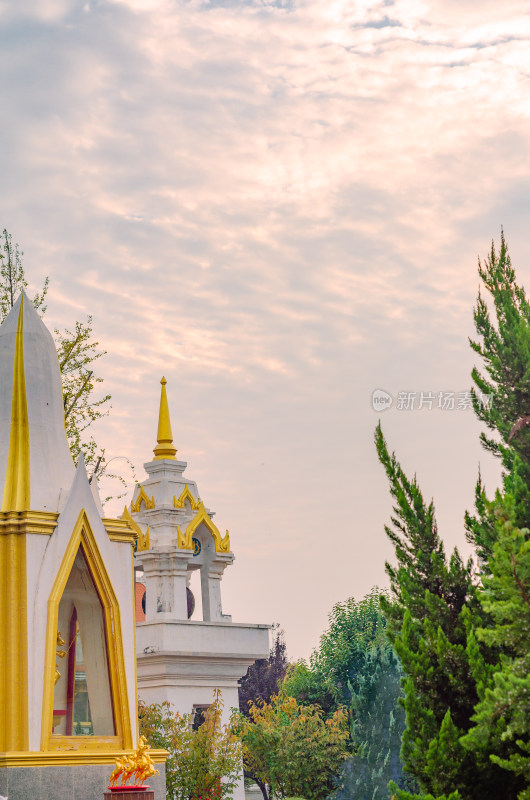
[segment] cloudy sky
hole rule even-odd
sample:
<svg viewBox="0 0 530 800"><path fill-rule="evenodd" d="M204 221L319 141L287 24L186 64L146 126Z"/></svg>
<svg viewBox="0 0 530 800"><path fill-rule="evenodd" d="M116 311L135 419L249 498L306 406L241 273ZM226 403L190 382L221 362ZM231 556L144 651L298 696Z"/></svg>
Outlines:
<svg viewBox="0 0 530 800"><path fill-rule="evenodd" d="M465 392L470 388L472 309L478 287L477 262L504 228L520 281L530 287L530 10L527 2L488 0L254 0L88 0L0 0L0 78L1 84L0 221L21 245L31 288L50 275L48 326L66 326L93 313L96 337L108 353L99 366L114 407L95 432L110 456L129 456L141 478L155 442L160 376L167 377L175 444L221 529L229 528L236 561L223 580L224 608L236 621L279 622L285 629L290 657L307 656L318 641L333 603L386 585L384 562L393 556L383 530L391 509L386 481L372 445L378 415L390 445L436 505L441 532L449 548L458 545L465 553L462 513L471 506L479 461L490 488L498 481L497 467L478 445L479 426L468 409L417 408L421 392ZM393 406L379 414L371 407L374 388L393 395ZM398 392L414 392L415 409L398 409Z"/></svg>

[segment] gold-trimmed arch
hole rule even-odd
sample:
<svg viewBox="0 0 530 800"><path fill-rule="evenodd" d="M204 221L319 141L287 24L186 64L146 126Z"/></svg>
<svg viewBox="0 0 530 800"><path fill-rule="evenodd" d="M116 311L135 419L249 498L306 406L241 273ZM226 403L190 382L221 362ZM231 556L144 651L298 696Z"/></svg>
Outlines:
<svg viewBox="0 0 530 800"><path fill-rule="evenodd" d="M150 528L148 525L145 534L138 523L132 517L126 504L121 518L126 521L129 526L136 535L137 539L136 544L136 551L144 551L150 549Z"/></svg>
<svg viewBox="0 0 530 800"><path fill-rule="evenodd" d="M206 511L203 502L199 500L199 508L197 514L190 522L187 527L184 536L181 532L179 527L178 532L178 547L184 549L193 549L192 538L200 524L204 524L214 538L216 552L225 553L230 553L230 541L228 529L224 537L222 537L218 529Z"/></svg>
<svg viewBox="0 0 530 800"><path fill-rule="evenodd" d="M196 500L192 494L189 488L188 484L186 484L184 489L178 499L174 496L173 500L175 508L180 509L185 509L185 502L186 498L189 501L191 509L195 511L199 510L201 502L200 497Z"/></svg>
<svg viewBox="0 0 530 800"><path fill-rule="evenodd" d="M127 684L119 604L88 519L86 510L82 509L75 525L56 577L48 602L41 737L41 751L68 750L74 746L100 750L132 749L133 743L131 723L128 699ZM113 706L116 736L66 736L52 735L55 676L55 656L59 605L77 554L81 547L103 609L111 694Z"/></svg>
<svg viewBox="0 0 530 800"><path fill-rule="evenodd" d="M155 509L155 500L153 495L149 498L143 486L140 484L140 492L135 502L131 502L131 512L136 513L140 512L142 500L145 504L146 510Z"/></svg>

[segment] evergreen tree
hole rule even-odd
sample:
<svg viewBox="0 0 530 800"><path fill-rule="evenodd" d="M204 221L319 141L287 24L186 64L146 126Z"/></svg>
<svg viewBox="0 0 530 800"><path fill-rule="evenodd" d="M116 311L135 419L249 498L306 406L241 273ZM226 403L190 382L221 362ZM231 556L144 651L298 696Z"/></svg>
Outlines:
<svg viewBox="0 0 530 800"><path fill-rule="evenodd" d="M386 526L386 532L395 547L398 567L387 566L393 595L392 602L382 596L382 605L388 621L388 636L399 657L406 677L403 682L407 727L403 735L402 753L406 771L415 777L423 793L441 796L458 791L465 800L495 800L513 797L513 784L502 769L484 754L467 751L459 741L472 725L471 718L479 698L475 677L470 669L467 635L470 621L480 617L482 611L472 579L472 562L464 563L455 549L448 561L438 534L433 503L426 505L416 480L408 480L394 454L389 453L380 426L376 430L376 444L379 457L386 471L395 505L392 519L393 527ZM396 799L405 800L411 794L396 789Z"/></svg>
<svg viewBox="0 0 530 800"><path fill-rule="evenodd" d="M478 596L483 610L484 623L468 633L468 649L472 655L471 666L476 676L480 700L473 718L476 725L462 740L463 745L474 753L485 756L512 774L521 799L530 799L530 681L529 677L530 607L530 307L523 288L517 284L503 233L498 254L493 244L484 266L479 263L479 273L493 300L496 320L491 322L487 305L479 294L474 321L481 341L471 343L473 348L484 360L489 378L485 378L474 368L473 377L479 391L489 393L492 402L485 408L475 400L475 411L497 438L481 437L484 447L502 460L503 469L503 490L490 502L479 479L476 491L476 516L466 516L468 537L476 546L481 561L482 583ZM481 643L486 643L497 656L493 663L486 661Z"/></svg>
<svg viewBox="0 0 530 800"><path fill-rule="evenodd" d="M503 234L499 254L493 245L484 266L479 261L479 275L494 300L495 323L491 321L486 303L480 294L473 314L480 341L470 344L484 361L487 377L474 368L474 410L494 436L481 435L482 444L503 463L503 491L490 503L479 475L476 491L476 515L466 514L467 537L476 548L481 574L474 579L470 563L464 566L456 550L447 563L436 529L433 504L425 505L416 481L408 481L394 455L390 455L379 426L375 435L379 456L385 467L396 503L393 527L386 530L396 549L398 568L387 566L394 595L393 602L382 601L389 620L388 631L403 664L407 723L402 750L408 769L417 777L421 790L443 799L455 791L461 800L529 800L530 744L530 717L528 667L530 574L528 537L530 501L530 308L523 288L517 285ZM404 800L426 800L425 795L413 795L395 788L395 797Z"/></svg>
<svg viewBox="0 0 530 800"><path fill-rule="evenodd" d="M362 674L357 676L357 690L351 697L353 754L345 764L339 779L339 787L334 795L334 800L387 800L389 795L389 782L393 781L402 789L414 783L404 776L400 753L401 739L405 726L405 713L399 702L401 691L400 681L402 676L399 660L388 642L384 646L374 646L368 650Z"/></svg>
<svg viewBox="0 0 530 800"><path fill-rule="evenodd" d="M483 581L479 597L485 611L490 616L491 624L470 632L468 647L472 654L471 665L476 675L480 698L473 719L476 724L462 740L463 745L472 751L488 755L492 761L517 776L519 789L518 800L530 800L530 529L516 527L517 509L513 496L507 493L503 498L499 494L490 507L496 519L497 538L488 564L489 570ZM499 659L493 667L487 668L476 640L483 641L498 649ZM520 462L517 456L514 462L515 471Z"/></svg>
<svg viewBox="0 0 530 800"><path fill-rule="evenodd" d="M492 297L495 311L495 323L490 317L487 304L480 291L474 311L474 319L479 341L470 341L472 349L482 357L487 373L486 377L475 367L471 373L476 387L473 391L475 413L497 437L493 438L482 432L480 438L485 449L500 459L504 470L503 487L515 501L514 514L519 527L527 527L530 519L530 306L523 287L517 284L503 232L498 254L493 243L488 257L483 265L479 260L479 276ZM476 489L476 516L466 515L467 538L476 548L483 570L487 569L487 563L496 540L495 516L479 476ZM513 471L515 455L519 457L518 470ZM490 399L486 404L480 400L485 395Z"/></svg>

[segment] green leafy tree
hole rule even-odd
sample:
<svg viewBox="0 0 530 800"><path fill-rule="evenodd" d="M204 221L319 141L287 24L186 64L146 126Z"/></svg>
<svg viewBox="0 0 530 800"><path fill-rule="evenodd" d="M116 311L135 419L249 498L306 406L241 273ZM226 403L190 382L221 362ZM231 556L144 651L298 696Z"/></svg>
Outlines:
<svg viewBox="0 0 530 800"><path fill-rule="evenodd" d="M27 289L28 284L26 280L22 262L23 253L17 243L13 244L12 237L4 228L0 240L0 323L9 312L22 289ZM33 306L43 314L46 310L45 302L49 284L49 278L45 277L43 288L40 293L36 293L33 299Z"/></svg>
<svg viewBox="0 0 530 800"><path fill-rule="evenodd" d="M397 787L394 785L391 790L398 793L392 795L392 800L397 800L398 796L400 800L462 800L462 798L458 791L452 792L448 795L439 795L435 797L431 794L421 794L399 791Z"/></svg>
<svg viewBox="0 0 530 800"><path fill-rule="evenodd" d="M312 668L302 659L289 665L285 678L281 686L281 693L286 696L294 697L300 705L318 705L326 717L331 716L339 706L337 702L335 689L327 677Z"/></svg>
<svg viewBox="0 0 530 800"><path fill-rule="evenodd" d="M363 672L368 651L373 647L386 646L386 622L380 608L379 592L375 589L360 602L353 598L336 604L329 615L329 627L321 636L319 646L311 655L311 667L322 679L326 679L334 692L337 703L349 706L352 695L358 691L358 682L362 681Z"/></svg>
<svg viewBox="0 0 530 800"><path fill-rule="evenodd" d="M302 704L317 703L328 717L338 708L346 706L351 727L349 749L352 754L345 763L337 780L336 800L374 800L388 797L388 783L393 779L402 787L407 785L400 756L401 738L405 725L405 715L399 701L401 694L400 680L402 674L398 659L386 636L386 622L380 606L380 593L376 588L360 602L352 598L335 605L329 616L329 627L321 637L319 646L311 656L310 666L301 661L290 667L281 689L282 695L293 696Z"/></svg>
<svg viewBox="0 0 530 800"><path fill-rule="evenodd" d="M76 462L82 450L86 463L101 473L104 465L105 453L98 446L89 430L94 422L108 413L107 407L111 398L109 394L95 399L95 389L104 379L94 374L93 366L98 359L105 355L106 351L98 350L99 343L92 341L92 317L88 316L85 323L76 322L73 330L60 331L55 329L55 339L62 379L64 411L66 430L72 456Z"/></svg>
<svg viewBox="0 0 530 800"><path fill-rule="evenodd" d="M239 713L234 716L233 723L235 733L242 741L245 768L265 787L265 798L303 797L307 800L324 800L333 788L333 778L347 754L348 729L346 715L339 709L331 718L325 720L320 706L300 706L294 698L274 696L269 704L250 705L248 718Z"/></svg>
<svg viewBox="0 0 530 800"><path fill-rule="evenodd" d="M204 713L204 722L197 728L193 728L193 715L175 713L170 703L146 705L139 700L139 733L145 736L151 747L165 749L170 753L166 763L166 800L207 800L211 798L227 799L231 797L241 775L242 755L241 743L234 733L230 725L221 725L223 703L220 691L215 691L212 705Z"/></svg>

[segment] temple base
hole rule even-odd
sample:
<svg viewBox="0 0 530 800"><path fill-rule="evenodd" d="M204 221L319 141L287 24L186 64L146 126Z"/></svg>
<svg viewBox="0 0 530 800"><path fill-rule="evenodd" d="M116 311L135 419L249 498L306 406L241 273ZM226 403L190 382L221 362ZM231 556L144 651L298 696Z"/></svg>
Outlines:
<svg viewBox="0 0 530 800"><path fill-rule="evenodd" d="M11 800L101 800L105 797L120 798L126 797L130 800L165 800L166 793L165 782L165 764L155 764L160 774L149 778L150 790L134 794L122 793L111 794L108 788L109 779L115 763L108 764L81 764L62 766L0 767L0 796L7 797Z"/></svg>

